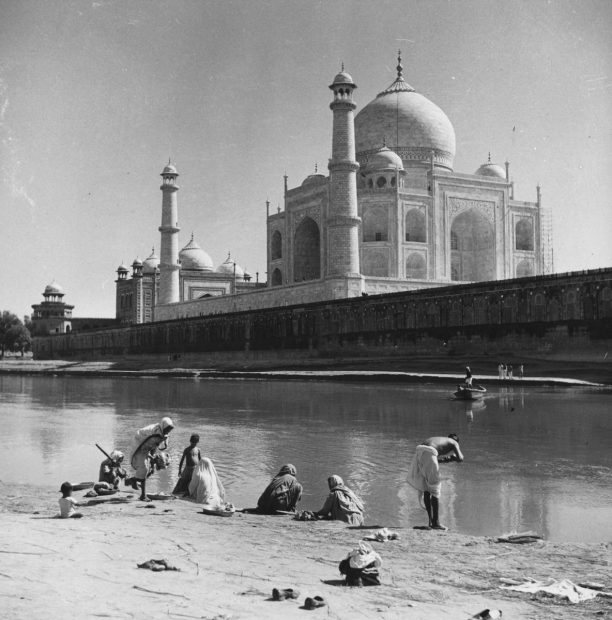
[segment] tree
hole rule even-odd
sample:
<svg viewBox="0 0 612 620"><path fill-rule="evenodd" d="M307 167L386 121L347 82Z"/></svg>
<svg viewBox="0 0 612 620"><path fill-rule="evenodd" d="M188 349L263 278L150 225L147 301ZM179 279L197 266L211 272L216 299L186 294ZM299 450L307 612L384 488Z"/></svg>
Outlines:
<svg viewBox="0 0 612 620"><path fill-rule="evenodd" d="M29 330L24 326L22 322L14 313L4 310L0 317L0 358L4 357L4 353L7 348L11 350L17 350L23 352L28 349L31 342L31 336Z"/></svg>
<svg viewBox="0 0 612 620"><path fill-rule="evenodd" d="M22 324L17 324L11 326L6 333L5 338L5 346L15 352L20 352L23 357L24 351L29 351L31 344L31 335L29 329Z"/></svg>

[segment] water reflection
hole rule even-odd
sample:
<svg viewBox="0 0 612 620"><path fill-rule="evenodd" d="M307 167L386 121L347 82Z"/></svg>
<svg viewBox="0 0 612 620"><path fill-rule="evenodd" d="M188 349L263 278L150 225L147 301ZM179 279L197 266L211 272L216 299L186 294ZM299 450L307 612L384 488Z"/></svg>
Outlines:
<svg viewBox="0 0 612 620"><path fill-rule="evenodd" d="M415 446L429 436L457 432L466 458L465 463L443 465L442 519L452 528L467 533L494 535L509 531L534 529L555 540L609 540L612 532L604 515L612 506L612 463L609 448L612 437L608 412L609 394L565 388L561 390L504 387L489 391L483 401L451 401L451 387L341 383L39 377L0 377L0 412L6 444L0 456L3 481L58 487L63 480L93 480L103 457L95 447L96 441L108 451L117 448L126 451L135 430L168 414L177 424L171 441L173 461L169 470L156 475L150 489L169 492L175 483L180 455L193 432L200 433L202 452L213 458L232 502L240 506L254 505L259 494L283 463L293 462L306 489L301 508L320 509L327 492L326 477L336 472L366 501L368 521L401 527L423 523L426 516L405 480ZM581 527L576 529L573 519L580 518Z"/></svg>

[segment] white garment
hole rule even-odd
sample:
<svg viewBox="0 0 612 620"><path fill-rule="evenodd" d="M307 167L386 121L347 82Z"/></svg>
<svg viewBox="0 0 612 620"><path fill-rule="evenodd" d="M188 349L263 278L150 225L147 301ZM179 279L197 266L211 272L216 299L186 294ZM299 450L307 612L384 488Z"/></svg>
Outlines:
<svg viewBox="0 0 612 620"><path fill-rule="evenodd" d="M68 518L72 516L75 512L74 506L78 504L73 497L63 497L59 499L60 513L60 518Z"/></svg>
<svg viewBox="0 0 612 620"><path fill-rule="evenodd" d="M507 585L499 586L503 589L529 593L544 592L558 597L562 599L566 599L571 603L577 603L595 598L600 592L590 589L581 587L566 579L558 581L552 578L545 581L528 581L519 585Z"/></svg>
<svg viewBox="0 0 612 620"><path fill-rule="evenodd" d="M213 463L209 458L203 457L194 469L189 486L189 497L198 503L202 503L213 509L222 509L225 505L225 491L222 483L219 478Z"/></svg>
<svg viewBox="0 0 612 620"><path fill-rule="evenodd" d="M441 482L439 473L438 456L438 452L435 448L425 445L419 445L416 449L411 468L407 481L412 486L421 493L428 492L435 497L439 498L441 491Z"/></svg>

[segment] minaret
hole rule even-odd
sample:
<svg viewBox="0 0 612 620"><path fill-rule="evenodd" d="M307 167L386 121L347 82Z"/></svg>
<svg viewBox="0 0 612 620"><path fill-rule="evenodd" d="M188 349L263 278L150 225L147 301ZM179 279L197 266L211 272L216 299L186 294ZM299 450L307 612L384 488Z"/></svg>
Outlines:
<svg viewBox="0 0 612 620"><path fill-rule="evenodd" d="M353 91L357 87L350 75L344 71L344 64L341 72L337 74L329 88L333 91L334 99L330 106L333 113L332 153L328 167L330 172L329 189L329 205L327 222L326 257L325 278L347 277L360 277L359 256L359 226L361 221L358 215L356 173L359 167L355 157L354 112L356 105L353 100Z"/></svg>
<svg viewBox="0 0 612 620"><path fill-rule="evenodd" d="M177 192L179 188L176 184L176 179L179 175L170 160L161 174L163 181L160 188L163 194L162 203L162 221L159 229L161 233L160 256L160 277L158 303L162 305L180 301L179 292L179 271L180 267L179 260L178 219Z"/></svg>

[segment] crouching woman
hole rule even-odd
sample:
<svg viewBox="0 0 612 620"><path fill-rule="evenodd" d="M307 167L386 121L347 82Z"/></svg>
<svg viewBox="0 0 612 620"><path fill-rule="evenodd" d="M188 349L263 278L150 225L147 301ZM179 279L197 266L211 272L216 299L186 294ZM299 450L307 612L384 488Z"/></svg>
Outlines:
<svg viewBox="0 0 612 620"><path fill-rule="evenodd" d="M336 475L333 475L328 478L328 484L330 492L322 508L316 514L317 516L334 520L340 520L353 525L363 525L364 519L364 506L362 501L354 492L344 485L342 478Z"/></svg>

